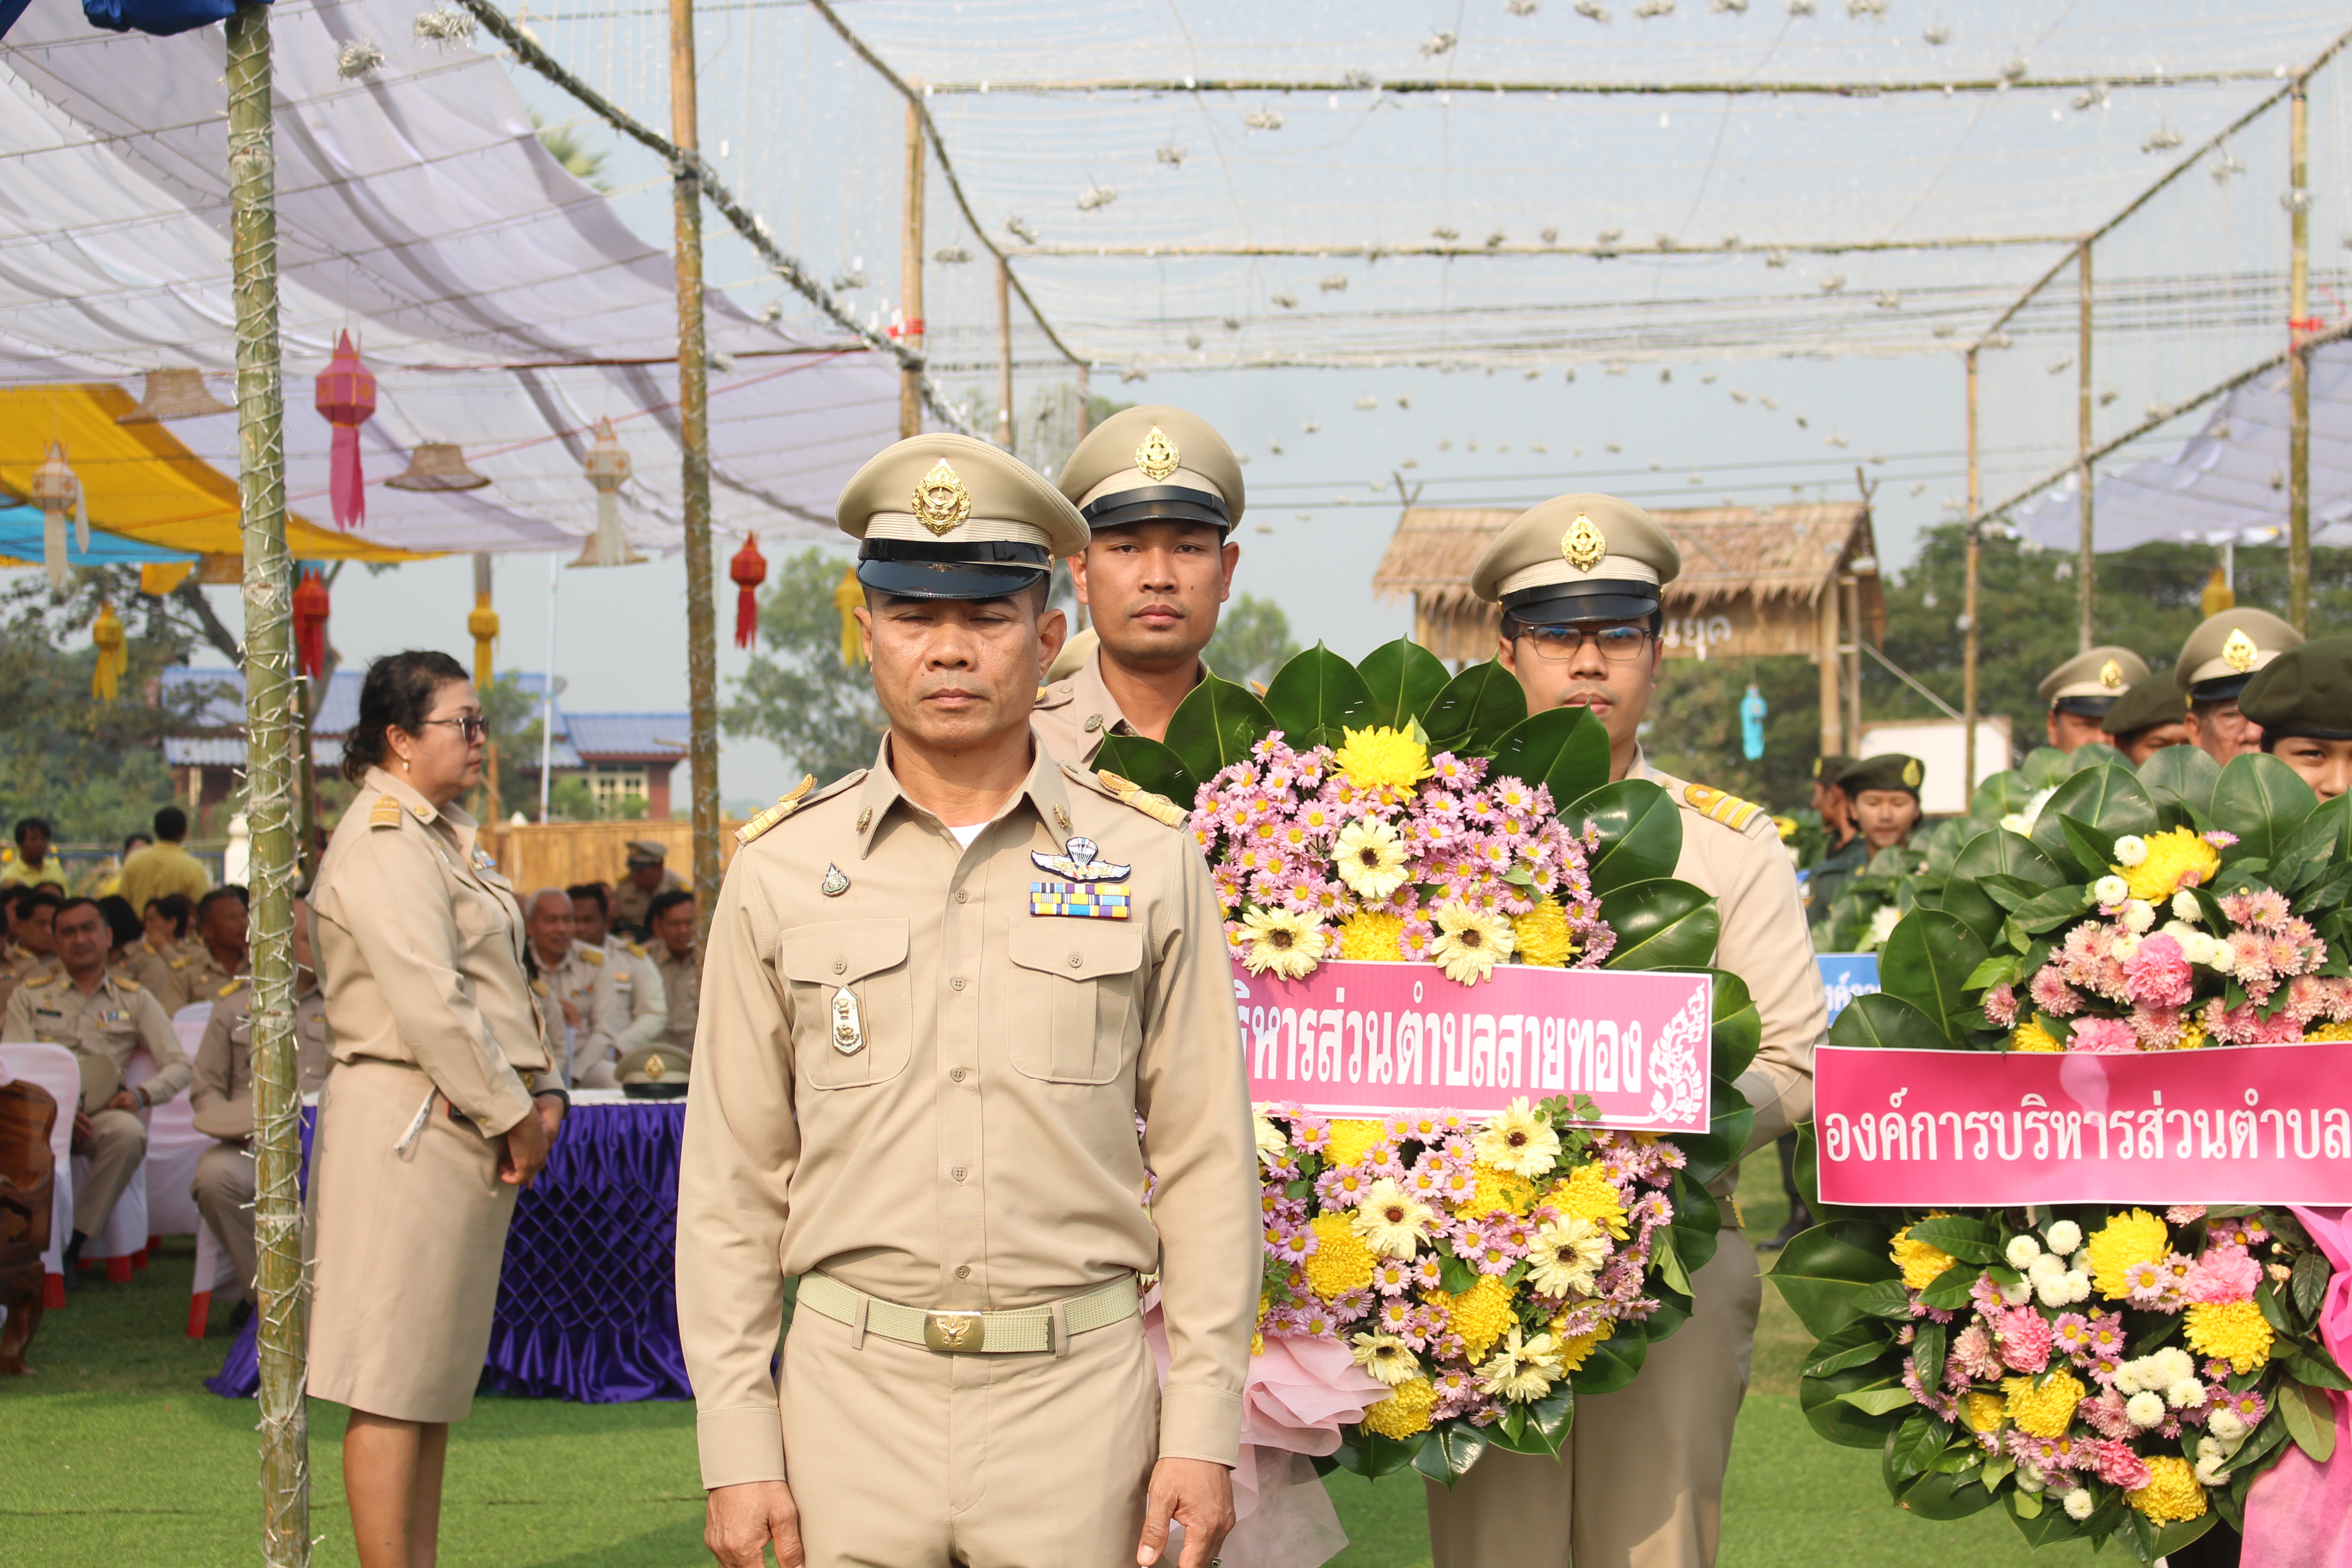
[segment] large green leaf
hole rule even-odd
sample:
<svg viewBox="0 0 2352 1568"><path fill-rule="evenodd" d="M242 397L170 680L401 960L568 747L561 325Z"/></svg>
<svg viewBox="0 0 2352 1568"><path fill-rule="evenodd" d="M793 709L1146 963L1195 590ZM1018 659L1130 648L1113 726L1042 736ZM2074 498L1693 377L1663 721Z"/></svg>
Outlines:
<svg viewBox="0 0 2352 1568"><path fill-rule="evenodd" d="M1716 1077L1734 1081L1747 1070L1760 1045L1761 1017L1745 982L1727 970L1713 969L1713 1021L1711 1073Z"/></svg>
<svg viewBox="0 0 2352 1568"><path fill-rule="evenodd" d="M2268 879L2271 885L2294 897L2352 860L2352 795L2343 795L2316 805L2273 858Z"/></svg>
<svg viewBox="0 0 2352 1568"><path fill-rule="evenodd" d="M1358 1426L1342 1428L1342 1441L1333 1456L1339 1467L1372 1480L1408 1468L1426 1440L1426 1434L1416 1434L1405 1439L1393 1439Z"/></svg>
<svg viewBox="0 0 2352 1568"><path fill-rule="evenodd" d="M1685 1150L1689 1179L1704 1187L1729 1170L1746 1152L1754 1123L1754 1110L1734 1083L1717 1077L1711 1084L1711 1125L1707 1134L1678 1134L1675 1141Z"/></svg>
<svg viewBox="0 0 2352 1568"><path fill-rule="evenodd" d="M2017 772L2029 795L2063 781L2073 770L2071 754L2057 748L2045 745L2033 748L2021 764Z"/></svg>
<svg viewBox="0 0 2352 1568"><path fill-rule="evenodd" d="M1624 885L1600 898L1601 916L1616 934L1616 945L1603 966L1614 970L1696 969L1706 966L1714 955L1719 934L1719 916L1713 898L1691 883L1662 878Z"/></svg>
<svg viewBox="0 0 2352 1568"><path fill-rule="evenodd" d="M2057 866L2027 837L1998 827L1969 839L1954 863L1951 875L1954 879L1974 880L1989 875L2000 874L2015 876L2044 888L2056 886L2063 879Z"/></svg>
<svg viewBox="0 0 2352 1568"><path fill-rule="evenodd" d="M1255 743L1276 727L1265 706L1248 689L1208 674L1179 705L1170 721L1165 742L1192 775L1204 782L1226 766L1243 760Z"/></svg>
<svg viewBox="0 0 2352 1568"><path fill-rule="evenodd" d="M1558 812L1559 818L1574 832L1591 826L1598 840L1587 865L1595 893L1603 895L1630 884L1672 876L1679 859L1683 838L1680 809L1662 787L1647 780L1625 780L1599 786Z"/></svg>
<svg viewBox="0 0 2352 1568"><path fill-rule="evenodd" d="M2168 797L2191 810L2210 816L2214 789L2221 772L2220 765L2203 749L2190 745L2174 745L2154 752L2139 766L2137 773L2153 798L2160 803Z"/></svg>
<svg viewBox="0 0 2352 1568"><path fill-rule="evenodd" d="M1607 783L1611 758L1609 739L1605 727L1584 708L1553 708L1531 715L1507 731L1495 744L1486 775L1490 782L1508 775L1549 789L1555 805L1578 799Z"/></svg>
<svg viewBox="0 0 2352 1568"><path fill-rule="evenodd" d="M1830 1032L1831 1044L1843 1047L1918 1049L1951 1049L1949 1037L1940 1018L1931 1016L1911 1002L1882 991L1855 997L1840 1014Z"/></svg>
<svg viewBox="0 0 2352 1568"><path fill-rule="evenodd" d="M1454 1419L1442 1423L1425 1435L1425 1440L1412 1458L1412 1468L1423 1475L1450 1487L1475 1465L1489 1445L1486 1434L1465 1420Z"/></svg>
<svg viewBox="0 0 2352 1568"><path fill-rule="evenodd" d="M2002 816L2021 812L2035 792L2017 771L2007 771L1993 774L1981 781L1971 794L1968 815L1970 821L1986 827L1996 825Z"/></svg>
<svg viewBox="0 0 2352 1568"><path fill-rule="evenodd" d="M2074 773L2057 787L2037 818L2031 837L2033 843L2063 868L2075 859L2059 817L2069 815L2111 839L2126 834L2144 835L2158 830L2158 821L2153 802L2135 774L2119 766L2093 766ZM2084 868L2091 877L2105 873L2105 865Z"/></svg>
<svg viewBox="0 0 2352 1568"><path fill-rule="evenodd" d="M2241 842L2223 855L2226 861L2259 858L2268 860L2293 837L2294 832L2313 812L2317 798L2308 784L2287 764L2264 752L2236 756L2222 769L2214 787L2211 816L2215 826L2236 835Z"/></svg>
<svg viewBox="0 0 2352 1568"><path fill-rule="evenodd" d="M1824 1339L1860 1316L1853 1300L1866 1285L1900 1275L1889 1253L1892 1231L1885 1226L1872 1220L1836 1219L1805 1231L1787 1244L1768 1276L1811 1333Z"/></svg>
<svg viewBox="0 0 2352 1568"><path fill-rule="evenodd" d="M1799 1384L1801 1414L1819 1435L1835 1445L1881 1451L1887 1436L1906 1418L1902 1409L1874 1415L1847 1401L1844 1395L1873 1386L1900 1388L1894 1359L1891 1354L1885 1362L1842 1370L1825 1376L1804 1376Z"/></svg>
<svg viewBox="0 0 2352 1568"><path fill-rule="evenodd" d="M1807 1355L1801 1373L1809 1377L1822 1377L1885 1358L1893 1343L1894 1327L1881 1319L1859 1318L1820 1341Z"/></svg>
<svg viewBox="0 0 2352 1568"><path fill-rule="evenodd" d="M1357 668L1373 699L1373 723L1403 730L1421 716L1451 679L1442 660L1408 637L1400 637L1369 654Z"/></svg>
<svg viewBox="0 0 2352 1568"><path fill-rule="evenodd" d="M1906 1487L1900 1499L1902 1507L1918 1517L1933 1521L1947 1521L1966 1518L1992 1505L1995 1500L1972 1471L1964 1473L1931 1472Z"/></svg>
<svg viewBox="0 0 2352 1568"><path fill-rule="evenodd" d="M1319 643L1286 661L1268 685L1262 701L1274 724L1295 749L1304 750L1317 744L1339 745L1343 728L1369 728L1376 722L1377 704L1370 687L1357 668Z"/></svg>
<svg viewBox="0 0 2352 1568"><path fill-rule="evenodd" d="M1106 737L1094 761L1097 769L1117 773L1191 810L1197 797L1199 783L1177 754L1165 745L1140 735L1112 735Z"/></svg>
<svg viewBox="0 0 2352 1568"><path fill-rule="evenodd" d="M1526 699L1516 677L1495 659L1467 668L1445 685L1423 712L1422 721L1434 749L1483 754L1511 728L1528 716Z"/></svg>
<svg viewBox="0 0 2352 1568"><path fill-rule="evenodd" d="M1969 1016L1977 1011L1963 988L1969 974L1989 954L1989 947L1955 916L1937 910L1919 910L1899 921L1885 945L1880 963L1882 993L1909 1002L1937 1022L1950 1046L1966 1047Z"/></svg>
<svg viewBox="0 0 2352 1568"><path fill-rule="evenodd" d="M1586 1397L1619 1391L1633 1384L1646 1357L1649 1341L1644 1333L1621 1331L1592 1347L1582 1365L1570 1373L1570 1384L1577 1395Z"/></svg>
<svg viewBox="0 0 2352 1568"><path fill-rule="evenodd" d="M1574 1421L1574 1391L1570 1384L1562 1381L1542 1398L1522 1405L1514 1405L1506 1419L1486 1429L1493 1447L1526 1455L1556 1457Z"/></svg>

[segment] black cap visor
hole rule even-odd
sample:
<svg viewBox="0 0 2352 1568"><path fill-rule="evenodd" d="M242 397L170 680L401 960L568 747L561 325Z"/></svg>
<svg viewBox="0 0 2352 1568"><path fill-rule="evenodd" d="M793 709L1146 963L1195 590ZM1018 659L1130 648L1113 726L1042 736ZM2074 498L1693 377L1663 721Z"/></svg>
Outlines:
<svg viewBox="0 0 2352 1568"><path fill-rule="evenodd" d="M1223 534L1233 526L1225 503L1213 493L1176 486L1160 486L1117 492L1101 497L1083 509L1082 514L1094 533L1115 528L1153 522L1192 522L1213 527Z"/></svg>
<svg viewBox="0 0 2352 1568"><path fill-rule="evenodd" d="M1544 584L1503 595L1500 605L1505 616L1530 626L1556 626L1646 619L1660 610L1661 601L1655 585L1622 579L1607 579L1591 582Z"/></svg>
<svg viewBox="0 0 2352 1568"><path fill-rule="evenodd" d="M2092 719L2104 719L2112 709L2118 699L2113 697L2080 695L2060 698L2053 701L2050 710Z"/></svg>
<svg viewBox="0 0 2352 1568"><path fill-rule="evenodd" d="M2191 683L2189 693L2191 702L2208 702L2237 699L2252 679L2253 671L2242 674L2235 674Z"/></svg>
<svg viewBox="0 0 2352 1568"><path fill-rule="evenodd" d="M860 584L876 592L908 598L979 600L1013 596L1032 588L1051 567L1050 555L1044 545L1009 541L975 541L952 543L869 538L861 546L857 574Z"/></svg>

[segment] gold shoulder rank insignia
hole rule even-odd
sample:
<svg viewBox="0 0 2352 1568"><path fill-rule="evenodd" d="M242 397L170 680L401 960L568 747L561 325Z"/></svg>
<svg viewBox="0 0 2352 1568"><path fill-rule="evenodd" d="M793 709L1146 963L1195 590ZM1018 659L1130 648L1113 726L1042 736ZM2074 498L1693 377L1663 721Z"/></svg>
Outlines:
<svg viewBox="0 0 2352 1568"><path fill-rule="evenodd" d="M625 943L626 951L634 957L642 960L647 956L646 950L641 945L634 942Z"/></svg>
<svg viewBox="0 0 2352 1568"><path fill-rule="evenodd" d="M116 973L113 977L115 984L121 988L130 992L136 993L142 989L138 983L126 973Z"/></svg>
<svg viewBox="0 0 2352 1568"><path fill-rule="evenodd" d="M21 983L22 988L28 990L40 988L51 983L58 976L55 971L47 971L26 978Z"/></svg>
<svg viewBox="0 0 2352 1568"><path fill-rule="evenodd" d="M1122 803L1171 827L1179 827L1187 824L1189 813L1163 795L1143 790L1140 785L1108 770L1097 770L1096 776L1100 784Z"/></svg>
<svg viewBox="0 0 2352 1568"><path fill-rule="evenodd" d="M1041 683L1036 689L1034 702L1043 703L1048 696L1049 687Z"/></svg>
<svg viewBox="0 0 2352 1568"><path fill-rule="evenodd" d="M169 968L175 973L194 962L193 955L184 954L169 962Z"/></svg>
<svg viewBox="0 0 2352 1568"><path fill-rule="evenodd" d="M1743 831L1764 808L1759 805L1708 786L1692 784L1685 786L1684 794L1686 804L1709 818L1738 831Z"/></svg>
<svg viewBox="0 0 2352 1568"><path fill-rule="evenodd" d="M403 816L403 807L397 800L388 795L381 795L372 807L369 818L371 828L397 827Z"/></svg>
<svg viewBox="0 0 2352 1568"><path fill-rule="evenodd" d="M747 846L795 811L815 784L812 775L805 775L801 783L773 805L754 816L735 831L739 846Z"/></svg>
<svg viewBox="0 0 2352 1568"><path fill-rule="evenodd" d="M243 985L246 982L240 978L231 980L222 985L216 993L217 997L226 998Z"/></svg>
<svg viewBox="0 0 2352 1568"><path fill-rule="evenodd" d="M530 987L535 995L544 997L550 994L550 988L547 982L543 977L530 981Z"/></svg>
<svg viewBox="0 0 2352 1568"><path fill-rule="evenodd" d="M604 955L601 950L592 947L583 947L578 950L582 956L590 963L600 966L605 962Z"/></svg>

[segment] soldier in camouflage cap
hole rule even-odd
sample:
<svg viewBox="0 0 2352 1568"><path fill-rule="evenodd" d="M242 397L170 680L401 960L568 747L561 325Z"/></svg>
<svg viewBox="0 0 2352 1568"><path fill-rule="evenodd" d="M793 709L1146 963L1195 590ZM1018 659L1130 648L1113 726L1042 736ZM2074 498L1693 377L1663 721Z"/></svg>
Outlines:
<svg viewBox="0 0 2352 1568"><path fill-rule="evenodd" d="M2352 637L2337 636L2315 639L2283 653L2250 679L2239 700L2246 719L2261 727L2263 749L2292 766L2325 801L2352 789Z"/></svg>

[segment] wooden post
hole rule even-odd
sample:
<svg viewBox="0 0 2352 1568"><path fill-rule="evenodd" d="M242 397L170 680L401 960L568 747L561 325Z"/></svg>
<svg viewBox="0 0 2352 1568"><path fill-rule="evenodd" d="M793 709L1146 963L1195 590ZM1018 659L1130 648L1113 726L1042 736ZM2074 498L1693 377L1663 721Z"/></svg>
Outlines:
<svg viewBox="0 0 2352 1568"><path fill-rule="evenodd" d="M2092 464L2094 393L2092 376L2093 279L2091 245L2086 239L2078 248L2079 278L2078 322L2078 447L2077 468L2079 521L2078 563L2079 650L2087 651L2095 643L2095 611L2094 502Z"/></svg>
<svg viewBox="0 0 2352 1568"><path fill-rule="evenodd" d="M1090 430L1090 366L1085 361L1076 363L1076 384L1077 399L1076 418L1077 438L1082 441Z"/></svg>
<svg viewBox="0 0 2352 1568"><path fill-rule="evenodd" d="M903 324L901 342L911 353L920 356L924 346L923 292L924 270L924 188L928 154L919 99L909 96L906 108L906 152L905 211L902 264ZM922 410L922 372L913 363L901 371L900 437L907 438L920 433ZM919 92L920 84L910 84Z"/></svg>
<svg viewBox="0 0 2352 1568"><path fill-rule="evenodd" d="M1859 578L1850 575L1842 577L1840 585L1843 599L1846 666L1846 711L1845 736L1849 748L1859 748L1862 737L1862 643L1864 633L1860 606Z"/></svg>
<svg viewBox="0 0 2352 1568"><path fill-rule="evenodd" d="M1817 663L1818 667L1821 748L1822 755L1844 754L1840 648L1839 645L1839 587L1834 579L1822 585L1818 608Z"/></svg>
<svg viewBox="0 0 2352 1568"><path fill-rule="evenodd" d="M299 1181L300 1100L296 1082L291 906L295 861L290 793L296 695L290 605L292 578L286 532L274 185L269 8L247 2L226 19L226 37L243 562L245 673L247 691L251 1037L257 1167L257 1330L264 1562L271 1568L302 1568L310 1556L305 1339Z"/></svg>
<svg viewBox="0 0 2352 1568"><path fill-rule="evenodd" d="M1972 798L1977 771L1977 726L1979 694L1980 542L1979 441L1979 372L1977 349L1970 347L1966 355L1967 521L1963 618L1965 622L1963 682L1964 758L1963 800Z"/></svg>
<svg viewBox="0 0 2352 1568"><path fill-rule="evenodd" d="M2298 632L2309 635L2311 582L2309 362L2302 344L2317 324L2308 321L2308 239L2310 197L2307 178L2307 79L2299 76L2292 83L2290 97L2290 187L2288 202L2291 217L2288 486L2289 581L2289 619Z"/></svg>
<svg viewBox="0 0 2352 1568"><path fill-rule="evenodd" d="M1009 452L1014 447L1013 373L1010 309L1010 285L1009 264L1000 258L996 271L996 298L999 357L997 443Z"/></svg>
<svg viewBox="0 0 2352 1568"><path fill-rule="evenodd" d="M679 420L683 475L688 603L693 884L696 896L698 952L703 951L720 881L716 679L717 624L712 586L710 470L708 423L708 360L704 310L696 59L692 0L670 0L672 140L684 154L674 171L673 191L679 321Z"/></svg>

